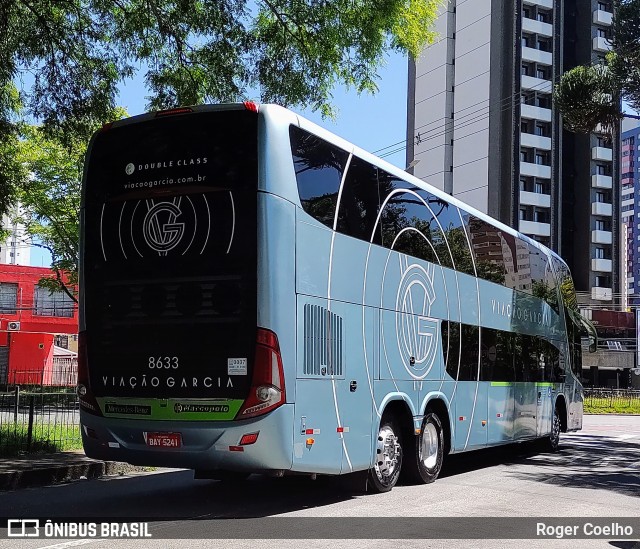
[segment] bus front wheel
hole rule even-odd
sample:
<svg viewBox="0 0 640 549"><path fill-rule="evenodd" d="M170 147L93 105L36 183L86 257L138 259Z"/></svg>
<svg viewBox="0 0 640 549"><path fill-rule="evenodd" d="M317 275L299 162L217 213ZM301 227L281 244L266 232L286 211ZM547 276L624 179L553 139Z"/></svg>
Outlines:
<svg viewBox="0 0 640 549"><path fill-rule="evenodd" d="M402 440L400 430L398 425L394 418L386 415L381 420L375 448L376 455L374 465L369 474L370 484L372 491L380 493L389 491L394 487L398 480L402 468L403 458Z"/></svg>
<svg viewBox="0 0 640 549"><path fill-rule="evenodd" d="M557 452L559 448L560 435L561 429L561 419L559 413L558 407L555 407L552 419L551 430L548 436L540 440L540 449L545 452Z"/></svg>
<svg viewBox="0 0 640 549"><path fill-rule="evenodd" d="M444 456L444 438L442 425L438 415L428 410L423 420L419 435L415 437L415 449L410 459L405 460L405 474L408 481L416 483L431 483L436 480L442 467Z"/></svg>

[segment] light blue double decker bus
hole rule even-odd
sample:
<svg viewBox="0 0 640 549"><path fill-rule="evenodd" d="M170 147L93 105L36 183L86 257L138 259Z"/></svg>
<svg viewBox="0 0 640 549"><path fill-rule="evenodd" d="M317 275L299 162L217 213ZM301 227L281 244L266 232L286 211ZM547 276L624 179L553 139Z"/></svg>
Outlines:
<svg viewBox="0 0 640 549"><path fill-rule="evenodd" d="M570 271L560 257L538 243L283 108L247 103L186 108L138 116L105 126L91 141L85 167L81 224L79 392L83 443L87 456L137 464L195 469L197 478L240 478L250 473L332 475L362 472L373 491L389 491L401 476L412 482L434 482L448 454L536 439L552 450L557 448L560 432L581 429L583 408L580 376L583 339L594 336L592 327L579 315Z"/></svg>

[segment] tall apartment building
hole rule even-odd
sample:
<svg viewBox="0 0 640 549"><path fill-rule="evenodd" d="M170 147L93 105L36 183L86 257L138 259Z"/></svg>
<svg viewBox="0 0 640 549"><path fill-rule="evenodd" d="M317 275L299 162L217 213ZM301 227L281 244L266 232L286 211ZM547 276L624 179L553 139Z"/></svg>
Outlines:
<svg viewBox="0 0 640 549"><path fill-rule="evenodd" d="M623 260L624 264L622 271L624 278L622 283L623 293L626 299L625 305L636 307L640 305L640 173L640 125L636 123L632 128L622 132L621 145L620 181L621 189L621 212Z"/></svg>
<svg viewBox="0 0 640 549"><path fill-rule="evenodd" d="M0 243L0 264L19 265L30 265L31 257L31 243L23 224L19 223L14 220L15 215L3 215L0 222L0 226L5 230L9 232L9 235L5 241Z"/></svg>
<svg viewBox="0 0 640 549"><path fill-rule="evenodd" d="M620 194L617 184L619 137L602 134L578 135L563 130L560 117L552 102L552 87L566 69L602 59L610 47L608 42L613 10L609 0L450 0L436 22L441 39L424 51L418 60L409 62L407 165L413 164L413 174L556 250L570 265L582 305L611 303L619 293L620 247L618 214Z"/></svg>

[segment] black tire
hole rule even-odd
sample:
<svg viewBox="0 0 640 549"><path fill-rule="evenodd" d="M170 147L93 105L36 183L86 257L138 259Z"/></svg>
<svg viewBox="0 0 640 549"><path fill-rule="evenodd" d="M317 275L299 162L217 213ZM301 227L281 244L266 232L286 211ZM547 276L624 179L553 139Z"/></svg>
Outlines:
<svg viewBox="0 0 640 549"><path fill-rule="evenodd" d="M427 410L421 426L420 434L414 438L414 449L410 456L407 444L407 450L408 454L405 460L403 474L407 481L418 484L425 484L434 482L440 474L444 458L444 436L441 421L435 413Z"/></svg>
<svg viewBox="0 0 640 549"><path fill-rule="evenodd" d="M561 421L558 408L555 406L552 421L551 432L545 437L539 440L539 448L541 452L554 453L559 450L559 446L561 426Z"/></svg>
<svg viewBox="0 0 640 549"><path fill-rule="evenodd" d="M388 492L396 485L402 468L403 460L403 453L401 433L398 425L394 418L390 416L384 415L381 420L376 443L376 451L374 467L369 470L369 481L368 485L369 491L380 493Z"/></svg>

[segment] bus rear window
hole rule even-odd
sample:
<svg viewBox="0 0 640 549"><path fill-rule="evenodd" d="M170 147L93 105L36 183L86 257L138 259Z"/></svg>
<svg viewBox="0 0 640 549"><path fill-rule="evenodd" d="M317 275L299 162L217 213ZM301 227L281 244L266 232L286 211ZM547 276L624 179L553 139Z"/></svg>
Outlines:
<svg viewBox="0 0 640 549"><path fill-rule="evenodd" d="M92 146L88 170L88 183L85 199L105 201L116 198L123 199L127 196L145 194L181 194L188 192L188 188L239 190L256 187L257 159L257 116L253 113L241 110L206 112L159 118L112 128L98 134Z"/></svg>
<svg viewBox="0 0 640 549"><path fill-rule="evenodd" d="M84 316L92 390L97 396L177 398L181 397L244 398L249 386L255 345L257 285L257 114L242 110L213 110L132 122L103 131L95 139L90 150L84 192L82 263L84 282ZM230 376L229 359L240 359L246 375Z"/></svg>

